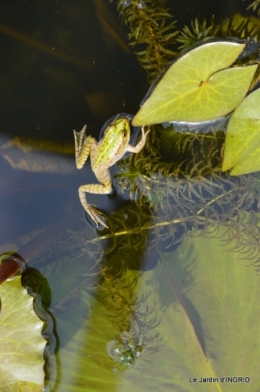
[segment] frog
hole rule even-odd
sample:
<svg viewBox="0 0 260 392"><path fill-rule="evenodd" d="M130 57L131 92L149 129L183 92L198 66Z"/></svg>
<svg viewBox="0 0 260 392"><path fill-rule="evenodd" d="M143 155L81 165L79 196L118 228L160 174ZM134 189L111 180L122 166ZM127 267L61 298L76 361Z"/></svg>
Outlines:
<svg viewBox="0 0 260 392"><path fill-rule="evenodd" d="M150 131L150 128L145 133L144 126L141 127L142 136L141 139L136 146L133 146L129 143L131 132L129 119L125 118L116 118L105 130L103 138L98 142L91 136L86 136L86 131L87 127L85 124L80 133L74 130L75 150L75 159L77 169L82 169L89 156L90 156L91 168L100 184L90 184L82 185L78 188L79 196L82 205L97 227L101 225L108 228L101 212L87 202L86 193L101 194L109 194L112 190L112 182L109 168L121 159L126 152L135 153L139 153L143 148L145 144L147 135Z"/></svg>

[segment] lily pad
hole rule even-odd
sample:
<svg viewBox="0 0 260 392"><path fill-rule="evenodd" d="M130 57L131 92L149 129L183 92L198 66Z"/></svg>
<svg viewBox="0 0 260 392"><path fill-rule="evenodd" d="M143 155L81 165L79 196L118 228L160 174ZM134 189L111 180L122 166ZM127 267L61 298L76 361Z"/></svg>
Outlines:
<svg viewBox="0 0 260 392"><path fill-rule="evenodd" d="M43 323L37 316L33 309L33 299L21 285L21 278L18 277L13 280L4 282L0 287L1 304L0 321L0 390L6 392L18 392L22 391L35 392L39 392L43 390L44 382L44 377L43 364L44 366L43 352L46 342L41 334Z"/></svg>
<svg viewBox="0 0 260 392"><path fill-rule="evenodd" d="M249 88L257 67L257 65L228 68L236 59L243 49L245 45L234 42L224 41L210 42L200 46L190 51L177 60L167 71L150 95L132 121L132 125L139 126L174 121L197 122L201 122L214 119L225 115L233 111L240 103L246 94Z"/></svg>
<svg viewBox="0 0 260 392"><path fill-rule="evenodd" d="M232 168L231 175L239 175L259 171L260 169L260 88L249 95L244 100L235 111L230 120L228 125L226 138L223 164L222 171L228 170Z"/></svg>

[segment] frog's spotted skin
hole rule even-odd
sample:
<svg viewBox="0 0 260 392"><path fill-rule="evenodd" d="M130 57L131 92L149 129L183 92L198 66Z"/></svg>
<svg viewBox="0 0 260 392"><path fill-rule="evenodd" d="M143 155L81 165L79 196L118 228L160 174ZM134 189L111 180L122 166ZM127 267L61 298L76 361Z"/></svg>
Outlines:
<svg viewBox="0 0 260 392"><path fill-rule="evenodd" d="M76 167L80 170L84 165L89 155L90 155L92 169L96 176L100 184L90 184L79 186L79 194L80 200L84 208L93 220L97 226L100 224L107 227L102 218L101 213L87 203L85 193L87 192L97 194L109 194L112 189L111 177L108 168L114 164L128 151L134 153L139 153L144 146L149 129L145 134L143 126L142 128L142 138L138 144L134 147L129 144L130 136L130 125L128 119L122 118L116 120L107 127L102 140L97 143L95 139L90 136L86 137L86 126L79 132L74 131Z"/></svg>

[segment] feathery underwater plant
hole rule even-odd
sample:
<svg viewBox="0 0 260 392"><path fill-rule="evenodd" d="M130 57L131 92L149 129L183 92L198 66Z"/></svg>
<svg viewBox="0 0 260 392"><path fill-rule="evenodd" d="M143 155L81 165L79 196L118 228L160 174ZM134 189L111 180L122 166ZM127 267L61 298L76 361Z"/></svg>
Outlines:
<svg viewBox="0 0 260 392"><path fill-rule="evenodd" d="M148 75L148 81L152 81L163 69L176 54L176 52L173 48L173 46L176 42L176 37L178 33L176 29L176 21L174 20L169 23L166 22L172 18L168 11L159 6L162 1L149 0L145 1L141 0L127 0L129 1L116 0L117 6L121 17L125 24L129 25L130 32L128 36L130 41L130 44L134 49L141 66L145 69Z"/></svg>
<svg viewBox="0 0 260 392"><path fill-rule="evenodd" d="M251 9L251 7L253 11L256 11L257 9L260 5L260 0L254 0L247 8L247 9ZM258 8L258 15L260 15L260 11Z"/></svg>

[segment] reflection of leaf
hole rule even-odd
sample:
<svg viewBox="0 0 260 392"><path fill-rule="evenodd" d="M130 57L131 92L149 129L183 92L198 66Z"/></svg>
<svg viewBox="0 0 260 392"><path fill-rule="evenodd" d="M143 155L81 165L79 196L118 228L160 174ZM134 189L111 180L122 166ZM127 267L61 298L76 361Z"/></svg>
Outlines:
<svg viewBox="0 0 260 392"><path fill-rule="evenodd" d="M225 171L233 168L230 175L239 175L254 172L260 170L260 113L259 109L260 105L260 88L249 95L235 111L230 120L228 125L225 146L224 158L222 170Z"/></svg>
<svg viewBox="0 0 260 392"><path fill-rule="evenodd" d="M178 251L172 254L162 254L162 260L166 273L160 285L159 291L167 297L169 302L169 289L174 306L170 304L165 312L163 325L168 336L168 361L164 357L165 361L171 363L172 373L176 375L175 380L175 390L200 391L204 390L219 391L246 391L245 384L230 385L226 383L204 384L188 384L188 377L215 377L244 375L251 376L250 391L259 391L260 385L260 380L258 368L259 348L258 340L259 334L259 317L260 305L258 300L260 293L259 277L255 273L254 269L247 266L246 260L238 260L238 253L230 253L223 247L219 239L206 239L202 237L194 239L186 239ZM187 284L190 275L193 281L193 286ZM182 271L186 265L186 276Z"/></svg>
<svg viewBox="0 0 260 392"><path fill-rule="evenodd" d="M13 168L33 172L42 172L55 173L66 174L71 172L74 168L70 161L64 158L64 156L60 156L56 154L51 154L41 150L48 149L49 145L43 142L42 144L40 141L38 146L36 146L37 150L33 150L35 147L30 145L30 139L27 144L27 142L20 141L19 138L17 138L8 141L5 145L1 146L0 150L0 154ZM59 145L56 149L53 148L56 153L60 151L66 153L70 153L75 149L68 149L65 145L63 149Z"/></svg>
<svg viewBox="0 0 260 392"><path fill-rule="evenodd" d="M5 392L24 391L40 392L43 388L44 373L43 372L43 351L46 343L41 334L43 323L35 314L33 310L33 299L21 285L20 278L17 278L9 282L5 282L0 288L1 300L0 327L0 340L0 389Z"/></svg>
<svg viewBox="0 0 260 392"><path fill-rule="evenodd" d="M257 65L245 67L240 67L228 68L236 59L244 47L244 45L233 42L211 42L200 46L187 53L175 62L168 70L155 88L151 95L143 105L132 122L135 126L162 123L160 122L172 121L201 122L223 116L235 109L244 97L249 87L257 67Z"/></svg>
<svg viewBox="0 0 260 392"><path fill-rule="evenodd" d="M60 352L61 369L62 369L58 392L63 391L71 391L78 392L99 390L110 391L109 385L111 385L111 390L113 390L115 377L112 371L113 363L106 352L106 347L107 341L114 337L115 332L106 314L106 309L95 300L88 299L87 294L84 294L89 306L96 310L89 314L80 330L73 337ZM72 327L69 323L69 319L63 326L58 323L58 328L60 331L61 344L63 344L63 335L67 329Z"/></svg>
<svg viewBox="0 0 260 392"><path fill-rule="evenodd" d="M145 331L144 335L140 336L140 341L144 351L137 363L132 366L126 371L125 367L121 366L108 355L107 348L108 343L118 338L123 330L115 328L115 317L118 318L116 309L110 310L102 304L96 299L90 297L87 293L83 293L82 297L88 304L90 310L82 328L73 337L60 352L61 369L62 369L60 384L57 392L64 391L73 391L78 392L99 390L112 391L124 387L133 389L135 383L134 379L136 375L140 375L139 384L139 390L146 391L140 387L145 386L146 380L141 380L144 368L150 367L149 361L154 359L152 353L158 340L154 336L156 332L156 328L151 331ZM140 286L146 284L145 279L151 278L153 272L145 274L143 279L141 273L133 273L130 271L129 276L133 274L140 276ZM154 308L153 298L149 299L149 304L147 304L147 296L145 296L144 315L147 311L146 306L150 309ZM139 317L145 319L149 326L154 315L148 314L147 316ZM122 313L124 313L124 303L121 303ZM69 324L68 322L62 328L64 331ZM147 345L152 346L151 349L146 349ZM126 288L124 293L128 294L128 288ZM61 331L61 346L63 337ZM158 365L154 362L153 366L154 368ZM154 380L151 377L151 387ZM136 315L133 311L133 319ZM128 331L127 325L124 330ZM58 329L60 327L58 319ZM130 376L129 381L126 376Z"/></svg>
<svg viewBox="0 0 260 392"><path fill-rule="evenodd" d="M61 382L57 391L71 390L79 392L87 390L109 390L134 391L136 386L144 392L162 390L163 384L167 385L163 390L185 391L189 392L200 391L244 391L246 383L231 384L221 383L220 378L224 376L247 376L251 378L250 391L255 392L259 391L260 379L258 368L259 347L258 340L258 317L260 306L258 299L260 294L259 278L252 267L247 267L245 260L238 260L237 253L230 253L222 246L220 240L201 238L187 238L175 253L161 253L162 263L157 264L155 269L139 275L138 281L139 295L143 292L150 291L150 296L146 299L148 308L153 310L148 318L155 318L159 321L151 331L152 335L158 332L162 340L158 345L158 351L150 353L143 344L144 352L129 370L121 369L106 353L107 343L116 338L118 332L113 327L114 320L111 313L95 299L84 294L90 311L83 327L60 352L60 356L62 367ZM200 377L217 377L220 382L204 383L191 383L188 377L200 379Z"/></svg>

